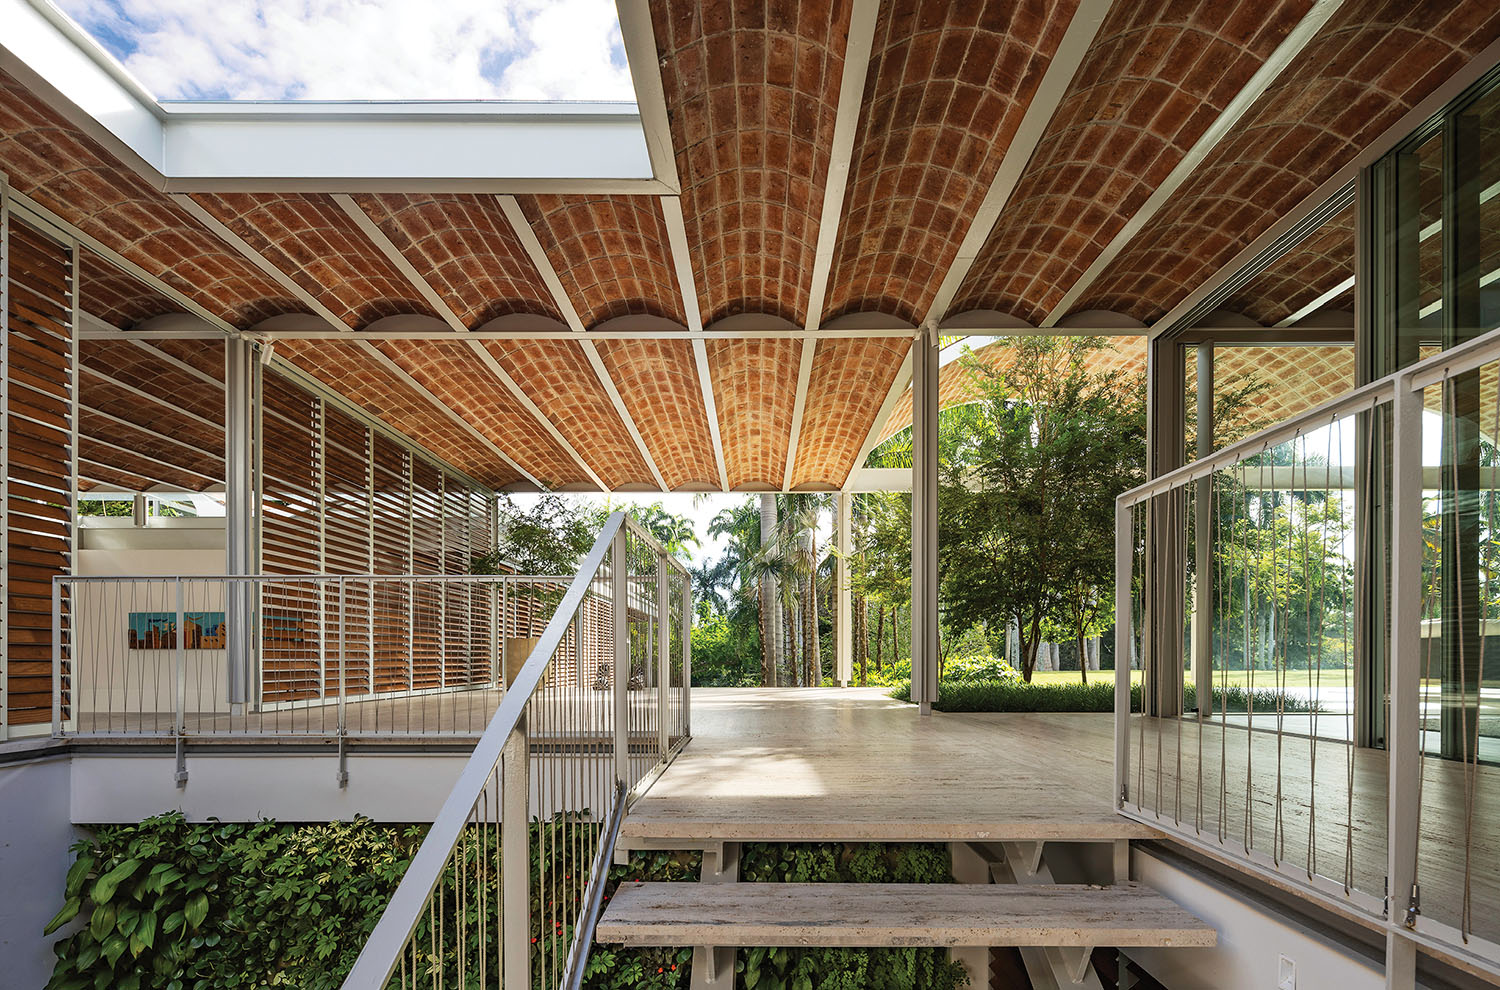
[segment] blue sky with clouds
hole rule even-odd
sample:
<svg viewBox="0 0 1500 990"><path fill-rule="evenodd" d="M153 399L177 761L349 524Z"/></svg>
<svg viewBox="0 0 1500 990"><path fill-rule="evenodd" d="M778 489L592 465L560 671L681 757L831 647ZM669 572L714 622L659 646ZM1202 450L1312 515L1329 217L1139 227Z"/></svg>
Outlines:
<svg viewBox="0 0 1500 990"><path fill-rule="evenodd" d="M631 101L634 97L614 5L610 0L197 0L58 0L60 7L117 58L157 99L316 100L411 100L474 99Z"/></svg>

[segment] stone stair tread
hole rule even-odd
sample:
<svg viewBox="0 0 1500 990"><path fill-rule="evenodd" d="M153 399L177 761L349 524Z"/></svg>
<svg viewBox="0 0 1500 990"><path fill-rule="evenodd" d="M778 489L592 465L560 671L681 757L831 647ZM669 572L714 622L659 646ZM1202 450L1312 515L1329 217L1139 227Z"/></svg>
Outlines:
<svg viewBox="0 0 1500 990"><path fill-rule="evenodd" d="M1215 930L1153 889L1132 882L1112 885L745 883L621 883L596 929L598 942L637 946L763 946L874 947L1033 946L1066 947L1213 946L1216 942Z"/></svg>

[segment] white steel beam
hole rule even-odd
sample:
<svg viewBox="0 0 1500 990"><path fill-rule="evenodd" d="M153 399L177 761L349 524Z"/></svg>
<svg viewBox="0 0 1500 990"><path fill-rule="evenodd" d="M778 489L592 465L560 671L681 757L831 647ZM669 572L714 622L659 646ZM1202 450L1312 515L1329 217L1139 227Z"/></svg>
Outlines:
<svg viewBox="0 0 1500 990"><path fill-rule="evenodd" d="M660 201L684 312L689 332L701 335L703 330L695 280L692 268L680 198L676 197L662 197ZM693 353L712 444L721 491L728 491L727 472L717 411L717 405L709 369L706 344L701 337L692 341Z"/></svg>
<svg viewBox="0 0 1500 990"><path fill-rule="evenodd" d="M636 95L639 118L652 170L657 180L669 187L668 193L674 195L681 191L660 69L659 57L650 13L649 0L617 0L616 7L627 61Z"/></svg>
<svg viewBox="0 0 1500 990"><path fill-rule="evenodd" d="M1112 0L1081 0L1009 145L993 180L942 282L925 319L939 322L944 319L955 295L965 279L1024 174L1026 168L1092 44L1112 5Z"/></svg>
<svg viewBox="0 0 1500 990"><path fill-rule="evenodd" d="M472 338L469 330L455 312L352 198L344 193L333 197L377 249L400 270L410 283L448 326L456 333L465 335L463 341L479 359L502 383L542 427L572 458L578 467L604 491L607 487L545 414L524 392L480 341Z"/></svg>
<svg viewBox="0 0 1500 990"><path fill-rule="evenodd" d="M1376 162L1482 77L1500 61L1500 40L1496 40L1482 50L1357 154L1343 165L1285 215L1260 235L1171 309L1150 328L1150 335L1155 336L1178 323L1205 299L1213 295L1233 276L1356 178L1362 170Z"/></svg>
<svg viewBox="0 0 1500 990"><path fill-rule="evenodd" d="M854 0L847 39L823 202L821 208L806 318L806 331L819 329L838 243L849 174L880 7L878 0ZM804 335L782 484L782 490L790 490L806 404L807 392L818 343L816 338Z"/></svg>
<svg viewBox="0 0 1500 990"><path fill-rule="evenodd" d="M1052 327L1068 313L1093 283L1113 262L1187 181L1223 138L1227 136L1276 79L1299 55L1343 4L1344 0L1316 0L1311 8L1182 158L1172 171L1122 227L1083 273L1064 294L1043 321L1043 327Z"/></svg>
<svg viewBox="0 0 1500 990"><path fill-rule="evenodd" d="M575 307L563 287L544 249L514 197L501 195L496 198L504 214L517 234L570 328L579 336L586 332ZM580 346L660 490L667 491L667 486L638 429L604 364L594 341L579 338Z"/></svg>

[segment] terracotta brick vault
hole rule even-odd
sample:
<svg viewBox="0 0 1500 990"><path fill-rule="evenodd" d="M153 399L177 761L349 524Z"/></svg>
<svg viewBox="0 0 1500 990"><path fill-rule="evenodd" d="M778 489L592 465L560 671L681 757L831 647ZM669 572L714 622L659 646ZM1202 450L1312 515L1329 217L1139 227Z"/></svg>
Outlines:
<svg viewBox="0 0 1500 990"><path fill-rule="evenodd" d="M336 181L287 179L179 182L157 173L34 71L0 72L0 177L11 213L76 243L79 329L80 484L132 492L162 485L201 492L223 482L224 334L248 334L268 364L368 413L471 479L497 487L705 490L732 489L835 489L849 483L866 440L890 437L910 422L908 359L916 325L938 314L984 336L1102 315L1115 329L1157 322L1424 100L1434 99L1500 39L1500 8L1485 0L1344 2L1325 22L1315 0L1116 0L1091 35L1072 31L1081 0L881 0L870 9L846 0L665 0L628 31L635 66L655 67L637 88L657 172L650 180L510 179ZM1339 333L1352 330L1355 213L1351 206L1235 287L1219 304L1223 324ZM1352 381L1347 346L1276 349L1255 360L1282 380L1263 412L1270 420ZM940 375L943 404L972 400L973 380L952 363ZM1096 362L1114 374L1140 371L1139 346L1125 343ZM1437 298L1439 238L1424 243L1424 301ZM1500 226L1485 224L1485 263L1500 256ZM1227 130L1214 127L1232 104L1249 107ZM1436 204L1438 172L1429 169L1422 196ZM1251 352L1223 351L1223 375ZM864 84L857 98L841 92L847 73ZM1271 84L1237 101L1258 72ZM1004 349L985 348L980 359L1003 366ZM974 228L985 200L1003 205Z"/></svg>

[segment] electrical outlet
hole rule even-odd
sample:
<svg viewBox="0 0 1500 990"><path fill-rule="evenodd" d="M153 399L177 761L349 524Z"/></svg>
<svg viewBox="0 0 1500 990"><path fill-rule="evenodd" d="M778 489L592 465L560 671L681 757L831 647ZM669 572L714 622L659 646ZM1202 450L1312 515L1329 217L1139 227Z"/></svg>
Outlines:
<svg viewBox="0 0 1500 990"><path fill-rule="evenodd" d="M1279 958L1278 971L1278 981L1276 985L1276 990L1296 990L1296 962L1282 954Z"/></svg>

